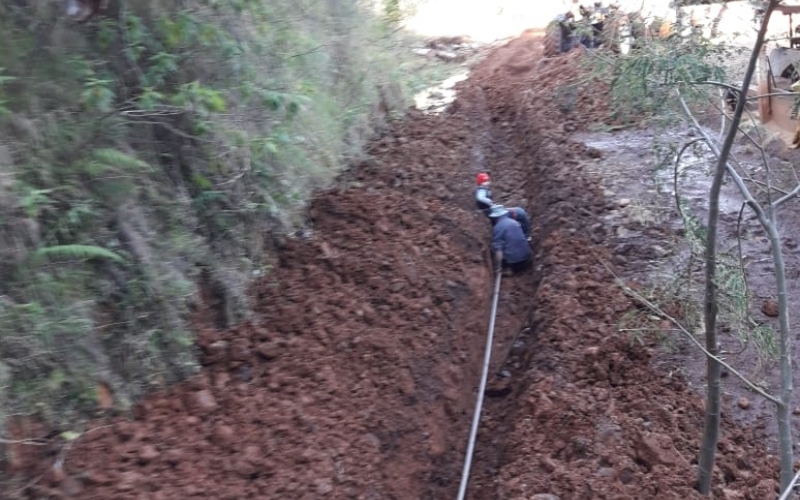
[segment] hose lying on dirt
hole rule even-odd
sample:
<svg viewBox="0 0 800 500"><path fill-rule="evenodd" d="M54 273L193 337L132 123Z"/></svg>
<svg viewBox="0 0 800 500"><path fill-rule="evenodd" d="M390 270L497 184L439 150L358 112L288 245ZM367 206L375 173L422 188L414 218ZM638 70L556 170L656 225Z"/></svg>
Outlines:
<svg viewBox="0 0 800 500"><path fill-rule="evenodd" d="M502 273L497 273L496 275L492 299L492 304L484 357L483 367L478 391L477 400L474 412L463 470L457 500L463 500L465 497L477 433L479 426L484 394L486 387L490 365L496 314L498 305L500 288L502 277Z"/></svg>

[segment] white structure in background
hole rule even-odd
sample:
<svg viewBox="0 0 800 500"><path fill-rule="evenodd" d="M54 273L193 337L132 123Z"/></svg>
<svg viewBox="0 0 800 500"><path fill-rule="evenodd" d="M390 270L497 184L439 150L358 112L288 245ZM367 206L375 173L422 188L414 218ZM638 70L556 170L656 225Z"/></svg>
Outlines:
<svg viewBox="0 0 800 500"><path fill-rule="evenodd" d="M84 21L103 10L108 9L109 0L62 0L66 5L66 14L74 20L79 22Z"/></svg>

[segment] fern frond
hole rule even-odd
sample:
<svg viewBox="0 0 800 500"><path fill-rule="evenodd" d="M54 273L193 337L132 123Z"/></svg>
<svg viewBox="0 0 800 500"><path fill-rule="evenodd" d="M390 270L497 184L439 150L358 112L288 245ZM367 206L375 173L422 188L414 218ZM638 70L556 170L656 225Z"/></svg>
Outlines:
<svg viewBox="0 0 800 500"><path fill-rule="evenodd" d="M125 259L117 253L98 246L90 245L71 244L69 245L60 245L45 247L39 249L32 253L32 257L36 259L49 258L59 258L82 259L86 260L96 258L102 258L111 260L120 263L124 263Z"/></svg>
<svg viewBox="0 0 800 500"><path fill-rule="evenodd" d="M152 167L147 163L139 159L115 149L108 148L104 148L93 151L92 155L93 159L91 163L94 170L100 167L105 167L105 169L118 169L136 171L144 170L145 171L151 171Z"/></svg>

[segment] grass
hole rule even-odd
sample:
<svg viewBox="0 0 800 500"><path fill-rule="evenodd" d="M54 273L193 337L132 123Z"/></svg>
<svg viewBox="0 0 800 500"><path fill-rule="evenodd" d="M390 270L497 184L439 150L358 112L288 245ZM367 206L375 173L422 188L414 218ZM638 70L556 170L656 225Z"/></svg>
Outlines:
<svg viewBox="0 0 800 500"><path fill-rule="evenodd" d="M627 333L631 343L636 343L642 345L656 345L671 353L677 351L679 344L679 338L675 334L674 326L663 318L655 314L649 309L643 307L633 309L623 315L618 324L619 331ZM638 292L644 298L672 317L687 325L696 325L700 323L702 316L702 312L698 307L698 303L679 296L677 283L662 283L658 286L654 286Z"/></svg>

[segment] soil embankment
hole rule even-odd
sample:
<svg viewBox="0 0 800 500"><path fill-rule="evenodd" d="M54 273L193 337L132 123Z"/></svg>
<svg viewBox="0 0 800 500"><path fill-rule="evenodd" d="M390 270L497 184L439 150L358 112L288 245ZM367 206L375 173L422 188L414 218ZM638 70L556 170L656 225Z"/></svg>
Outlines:
<svg viewBox="0 0 800 500"><path fill-rule="evenodd" d="M412 114L370 145L367 158L344 175L338 188L320 194L308 211L314 226L310 238L286 241L271 273L255 287L260 314L253 321L225 331L203 330L199 338L205 368L199 376L141 403L132 418L100 422L65 451L50 447L43 455L13 465L30 472L46 470L44 477L15 492L22 498L280 498L437 499L455 497L477 384L490 299L491 277L487 263L488 223L473 209L473 174L484 169L493 173L497 200L526 207L534 220L535 271L504 282L498 317L494 372L504 372L505 378L492 377L495 397L487 401L469 498L527 499L540 492L558 495L560 499L699 498L692 488L698 440L702 429L702 402L680 378L657 372L650 364L650 352L616 331L617 321L632 305L615 286L603 263L612 261L602 217L611 205L577 159L594 153L568 139L566 132L593 120L592 110L604 107L599 95L575 95L574 114L561 114L552 97L554 86L577 71L570 57L543 62L538 38L522 37L493 52L460 87L458 100L443 115ZM717 477L719 498L768 498L774 493L777 468L750 434L726 421ZM64 458L63 470L49 467Z"/></svg>

